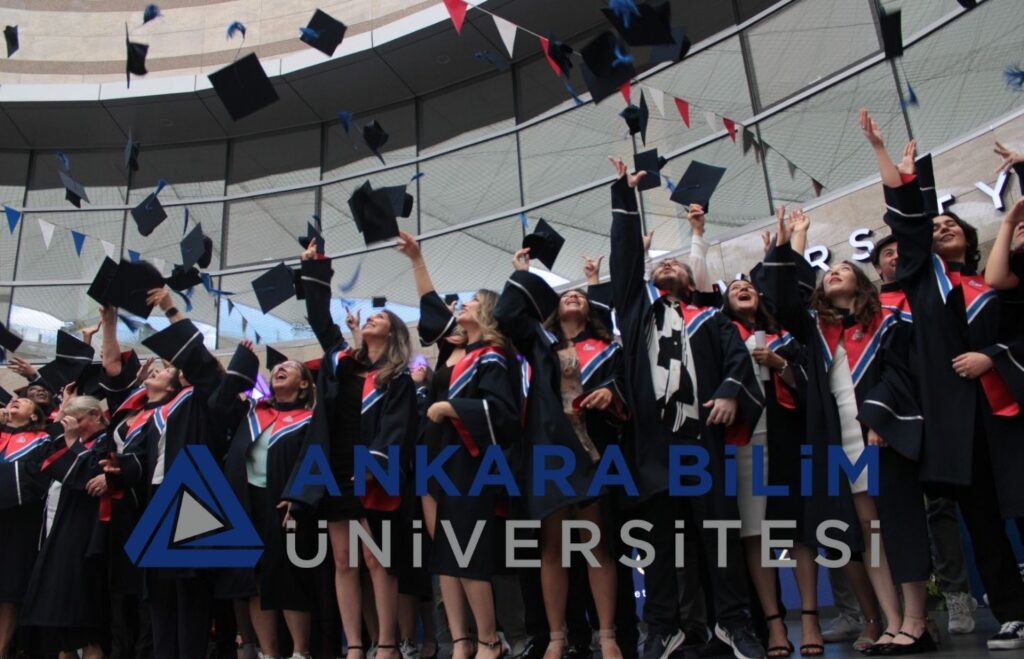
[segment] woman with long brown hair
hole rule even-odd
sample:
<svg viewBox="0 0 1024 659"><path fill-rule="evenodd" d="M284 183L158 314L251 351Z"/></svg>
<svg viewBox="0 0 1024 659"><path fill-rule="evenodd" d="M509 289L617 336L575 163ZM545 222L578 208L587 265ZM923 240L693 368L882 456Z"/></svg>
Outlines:
<svg viewBox="0 0 1024 659"><path fill-rule="evenodd" d="M301 524L307 521L301 517L319 503L321 515L327 520L335 568L335 588L350 659L359 659L366 654L362 634L362 591L358 562L349 556L350 524L356 523L374 535L379 545L386 528L395 535L396 511L400 508L401 498L384 492L377 482L368 479L366 495L358 498L353 491L355 445L366 445L371 455L383 462L389 461L389 447L399 447L403 471L415 437L417 425L416 392L407 368L411 352L408 328L398 316L386 310L371 314L362 327L360 348L352 351L330 313L332 262L319 256L314 240L301 256L308 319L324 352L316 385L316 400L305 443L322 445L339 491L338 496L325 496L324 487L307 487L292 496L290 483L283 489ZM398 586L394 572L383 566L364 543L362 557L370 574L378 622L377 657L395 659L399 656L397 616Z"/></svg>

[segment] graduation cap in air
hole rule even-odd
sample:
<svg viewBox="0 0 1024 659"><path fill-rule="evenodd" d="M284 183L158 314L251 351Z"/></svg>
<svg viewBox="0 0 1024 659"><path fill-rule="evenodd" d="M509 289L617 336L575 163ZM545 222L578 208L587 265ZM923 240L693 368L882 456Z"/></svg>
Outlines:
<svg viewBox="0 0 1024 659"><path fill-rule="evenodd" d="M901 22L901 10L896 10L888 12L883 10L880 14L880 26L882 34L884 51L886 59L892 59L901 56L904 51Z"/></svg>
<svg viewBox="0 0 1024 659"><path fill-rule="evenodd" d="M60 388L69 383L76 381L85 371L92 362L95 351L90 345L63 330L59 330L57 336L55 359L39 369L40 378L52 387Z"/></svg>
<svg viewBox="0 0 1024 659"><path fill-rule="evenodd" d="M58 174L66 191L65 199L77 208L81 208L81 200L91 203L88 197L84 186L73 179L63 171L58 171Z"/></svg>
<svg viewBox="0 0 1024 659"><path fill-rule="evenodd" d="M125 27L126 59L126 85L130 87L131 74L142 76L148 73L145 65L145 61L148 53L149 45L130 41L129 37L127 23Z"/></svg>
<svg viewBox="0 0 1024 659"><path fill-rule="evenodd" d="M726 169L702 163L694 159L689 166L683 176L677 184L671 196L672 201L685 207L693 203L700 204L705 212L709 211L711 196L724 175Z"/></svg>
<svg viewBox="0 0 1024 659"><path fill-rule="evenodd" d="M292 270L282 262L253 280L252 285L262 312L266 314L295 295L295 277Z"/></svg>
<svg viewBox="0 0 1024 659"><path fill-rule="evenodd" d="M366 245L399 237L397 217L407 217L411 213L413 201L412 196L406 192L406 186L392 186L374 190L368 180L353 193L348 202L358 230L363 234Z"/></svg>
<svg viewBox="0 0 1024 659"><path fill-rule="evenodd" d="M232 120L237 121L277 101L278 95L255 53L251 53L207 76Z"/></svg>
<svg viewBox="0 0 1024 659"><path fill-rule="evenodd" d="M582 69L584 80L595 104L616 93L623 85L637 75L632 56L628 54L625 44L610 31L606 31L597 36L580 51L585 64Z"/></svg>
<svg viewBox="0 0 1024 659"><path fill-rule="evenodd" d="M450 305L454 303L458 303L459 299L459 295L455 293L451 293L445 295L443 299L446 305Z"/></svg>
<svg viewBox="0 0 1024 659"><path fill-rule="evenodd" d="M6 26L4 30L4 35L6 43L7 53L7 57L9 58L19 49L20 45L18 31L18 26Z"/></svg>
<svg viewBox="0 0 1024 659"><path fill-rule="evenodd" d="M87 295L94 300L102 305L108 304L106 293L110 285L114 278L118 268L118 263L107 256L100 266L92 282L87 290Z"/></svg>
<svg viewBox="0 0 1024 659"><path fill-rule="evenodd" d="M325 250L325 242L321 232L318 227L313 221L307 224L307 232L305 236L298 236L298 242L303 249L307 249L311 241L316 241L316 249L318 254L324 254Z"/></svg>
<svg viewBox="0 0 1024 659"><path fill-rule="evenodd" d="M159 200L156 192L151 192L144 200L131 210L131 215L137 226L139 233L143 236L148 236L167 218L167 214Z"/></svg>
<svg viewBox="0 0 1024 659"><path fill-rule="evenodd" d="M17 351L22 342L21 338L14 334L2 323L0 323L0 357L5 350L13 352Z"/></svg>
<svg viewBox="0 0 1024 659"><path fill-rule="evenodd" d="M687 30L685 26L678 26L671 29L673 39L671 43L655 46L651 48L648 62L648 66L652 67L663 62L678 62L684 59L690 50L691 43L687 35Z"/></svg>
<svg viewBox="0 0 1024 659"><path fill-rule="evenodd" d="M277 365L290 360L287 356L273 347L268 345L266 348L266 356L265 360L267 369L272 371Z"/></svg>
<svg viewBox="0 0 1024 659"><path fill-rule="evenodd" d="M151 335L142 340L142 343L162 359L176 365L182 362L179 358L191 344L203 344L203 335L190 320L185 319L172 323L162 330Z"/></svg>
<svg viewBox="0 0 1024 659"><path fill-rule="evenodd" d="M185 237L180 243L180 247L182 259L182 266L187 269L197 264L202 269L209 267L212 259L212 240L207 236L203 234L201 223L198 223Z"/></svg>
<svg viewBox="0 0 1024 659"><path fill-rule="evenodd" d="M931 153L927 153L916 159L915 165L915 169L922 195L923 207L926 213L933 214L937 214L940 212L933 166Z"/></svg>
<svg viewBox="0 0 1024 659"><path fill-rule="evenodd" d="M550 270L553 266L561 249L564 244L565 240L561 235L542 218L537 223L533 232L523 238L522 247L530 249L530 258L539 260Z"/></svg>
<svg viewBox="0 0 1024 659"><path fill-rule="evenodd" d="M163 281L174 291L182 292L199 285L202 283L201 272L195 267L185 267L181 265L175 265L170 276L166 277Z"/></svg>
<svg viewBox="0 0 1024 659"><path fill-rule="evenodd" d="M227 374L241 377L254 385L259 371L259 361L257 355L251 350L239 345L233 354L226 368Z"/></svg>
<svg viewBox="0 0 1024 659"><path fill-rule="evenodd" d="M660 172L667 162L665 158L659 157L657 149L654 149L638 153L634 157L634 172L645 171L646 175L641 179L638 185L638 189L642 191L657 188L661 186Z"/></svg>
<svg viewBox="0 0 1024 659"><path fill-rule="evenodd" d="M381 148L385 145L389 137L389 135L380 124L377 120L372 120L362 127L362 136L369 149L381 160L381 162L386 164L380 152Z"/></svg>
<svg viewBox="0 0 1024 659"><path fill-rule="evenodd" d="M384 308L387 303L387 298L383 296L376 296L371 298L371 307L375 309L380 308Z"/></svg>
<svg viewBox="0 0 1024 659"><path fill-rule="evenodd" d="M610 8L603 8L602 12L608 21L615 29L626 43L632 46L650 46L673 43L673 38L670 17L670 3L666 1L656 4L634 5L636 11L618 12Z"/></svg>
<svg viewBox="0 0 1024 659"><path fill-rule="evenodd" d="M317 8L308 24L305 28L300 28L301 35L299 40L332 57L336 49L342 41L347 28L343 23Z"/></svg>
<svg viewBox="0 0 1024 659"><path fill-rule="evenodd" d="M554 34L550 34L547 40L546 54L549 60L555 64L563 77L568 77L572 68L572 61L571 56L574 52L572 48L558 39Z"/></svg>
<svg viewBox="0 0 1024 659"><path fill-rule="evenodd" d="M153 307L145 301L150 290L163 288L166 282L160 272L151 264L145 261L133 262L122 260L110 276L105 273L106 262L102 265L90 289L90 295L94 287L98 289L102 284L99 278L109 276L109 280L102 295L101 303L116 307L143 318L148 318Z"/></svg>
<svg viewBox="0 0 1024 659"><path fill-rule="evenodd" d="M131 130L129 130L128 140L123 151L125 168L130 171L134 172L139 170L138 158L140 150L140 146L138 142L133 139Z"/></svg>
<svg viewBox="0 0 1024 659"><path fill-rule="evenodd" d="M77 393L80 395L92 396L102 400L106 397L106 390L100 384L104 375L103 365L99 362L91 362L85 366L82 372L75 380Z"/></svg>
<svg viewBox="0 0 1024 659"><path fill-rule="evenodd" d="M627 106L620 114L628 126L630 135L640 134L644 145L646 142L646 134L649 118L649 111L644 94L642 91L639 106L633 105Z"/></svg>

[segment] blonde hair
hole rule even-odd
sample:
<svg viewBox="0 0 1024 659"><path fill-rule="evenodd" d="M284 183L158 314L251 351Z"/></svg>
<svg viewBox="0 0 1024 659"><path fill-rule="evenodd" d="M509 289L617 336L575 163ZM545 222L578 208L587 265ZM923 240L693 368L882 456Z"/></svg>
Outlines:
<svg viewBox="0 0 1024 659"><path fill-rule="evenodd" d="M499 294L489 289L479 289L475 294L478 304L476 315L476 320L483 342L501 349L508 354L515 354L507 338L500 332L497 320L495 319L494 312L499 299Z"/></svg>
<svg viewBox="0 0 1024 659"><path fill-rule="evenodd" d="M77 416L89 414L95 414L99 420L100 425L105 427L107 424L103 409L102 404L98 399L92 396L80 395L70 399L61 407L61 414L72 416Z"/></svg>

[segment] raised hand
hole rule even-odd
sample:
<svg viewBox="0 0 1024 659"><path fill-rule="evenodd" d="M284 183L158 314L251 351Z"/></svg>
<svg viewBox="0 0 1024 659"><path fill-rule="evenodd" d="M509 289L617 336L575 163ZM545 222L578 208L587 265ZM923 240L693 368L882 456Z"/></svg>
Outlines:
<svg viewBox="0 0 1024 659"><path fill-rule="evenodd" d="M791 233L805 233L808 231L810 223L810 217L801 209L795 209L790 213L788 225Z"/></svg>
<svg viewBox="0 0 1024 659"><path fill-rule="evenodd" d="M610 161L614 167L619 178L625 176L629 187L632 188L636 188L640 180L646 175L647 171L639 171L633 174L629 174L627 166L621 158L609 156Z"/></svg>
<svg viewBox="0 0 1024 659"><path fill-rule="evenodd" d="M530 264L530 248L523 248L516 251L513 256L513 266L516 271L528 271Z"/></svg>
<svg viewBox="0 0 1024 659"><path fill-rule="evenodd" d="M422 258L422 253L415 237L404 231L399 231L399 237L396 242L396 248L411 260L415 261Z"/></svg>
<svg viewBox="0 0 1024 659"><path fill-rule="evenodd" d="M30 381L35 380L38 376L38 370L27 361L18 357L10 356L10 361L7 365L8 369L20 375Z"/></svg>
<svg viewBox="0 0 1024 659"><path fill-rule="evenodd" d="M1024 197L1015 203L1007 212L1004 217L1003 221L1011 226L1015 228L1024 222Z"/></svg>
<svg viewBox="0 0 1024 659"><path fill-rule="evenodd" d="M316 240L311 240L307 246L300 254L300 261L306 261L315 260L318 254L317 249Z"/></svg>
<svg viewBox="0 0 1024 659"><path fill-rule="evenodd" d="M146 304L154 306L158 306L161 310L166 311L173 307L173 302L168 287L152 289L147 292Z"/></svg>
<svg viewBox="0 0 1024 659"><path fill-rule="evenodd" d="M595 284L599 283L600 273L600 266L603 259L603 255L595 259L588 256L583 256L584 264L583 271L588 284Z"/></svg>
<svg viewBox="0 0 1024 659"><path fill-rule="evenodd" d="M360 318L361 312L357 309L354 314L352 312L350 308L346 307L346 317L345 322L350 331L354 332L360 328Z"/></svg>
<svg viewBox="0 0 1024 659"><path fill-rule="evenodd" d="M863 134L874 149L883 149L885 148L883 135L879 126L870 116L866 109L861 109L859 113L859 121Z"/></svg>
<svg viewBox="0 0 1024 659"><path fill-rule="evenodd" d="M150 357L142 364L135 378L135 385L140 384L146 380L152 372L155 361L154 357Z"/></svg>
<svg viewBox="0 0 1024 659"><path fill-rule="evenodd" d="M901 175L914 175L916 172L916 139L911 139L904 147L901 162L896 166Z"/></svg>
<svg viewBox="0 0 1024 659"><path fill-rule="evenodd" d="M779 206L776 210L777 229L776 238L776 245L781 246L787 244L790 239L790 229L785 219L786 215L786 210L784 206Z"/></svg>
<svg viewBox="0 0 1024 659"><path fill-rule="evenodd" d="M86 327L82 329L82 339L86 344L91 345L94 336L101 328L103 321L101 317L100 322L95 325Z"/></svg>
<svg viewBox="0 0 1024 659"><path fill-rule="evenodd" d="M1010 150L1004 145L997 141L993 150L999 156L1003 159L996 171L997 174L1007 171L1016 164L1024 161L1024 154Z"/></svg>
<svg viewBox="0 0 1024 659"><path fill-rule="evenodd" d="M653 229L643 235L642 244L643 244L643 248L645 255L650 249L652 244L653 236L655 232Z"/></svg>
<svg viewBox="0 0 1024 659"><path fill-rule="evenodd" d="M694 203L689 205L687 217L689 223L695 235L699 236L703 236L705 223L705 209L699 204Z"/></svg>
<svg viewBox="0 0 1024 659"><path fill-rule="evenodd" d="M252 340L248 339L243 339L238 342L239 347L243 348L251 352L255 352L254 349L254 344Z"/></svg>
<svg viewBox="0 0 1024 659"><path fill-rule="evenodd" d="M763 250L766 255L770 251L772 244L772 235L770 231L766 230L762 232L761 236L763 244Z"/></svg>

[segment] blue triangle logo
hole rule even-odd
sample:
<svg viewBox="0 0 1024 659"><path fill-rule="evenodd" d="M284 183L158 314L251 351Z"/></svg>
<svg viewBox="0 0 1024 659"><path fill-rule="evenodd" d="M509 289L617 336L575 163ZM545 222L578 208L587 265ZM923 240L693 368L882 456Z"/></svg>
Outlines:
<svg viewBox="0 0 1024 659"><path fill-rule="evenodd" d="M259 536L208 448L202 445L188 445L177 456L125 545L125 551L136 566L147 568L246 568L255 566L262 552L262 543Z"/></svg>

